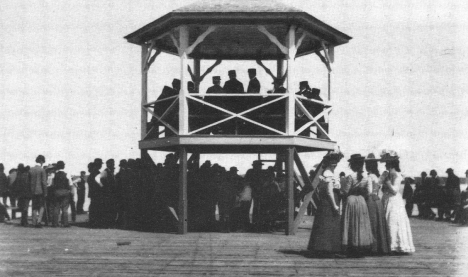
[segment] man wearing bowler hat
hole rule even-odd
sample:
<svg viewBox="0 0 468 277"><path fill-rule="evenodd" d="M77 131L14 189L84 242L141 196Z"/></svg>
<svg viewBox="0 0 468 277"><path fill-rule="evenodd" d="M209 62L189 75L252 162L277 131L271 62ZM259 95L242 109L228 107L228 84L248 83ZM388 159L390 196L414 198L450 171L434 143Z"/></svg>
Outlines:
<svg viewBox="0 0 468 277"><path fill-rule="evenodd" d="M248 70L248 74L250 79L249 84L247 89L247 93L260 93L260 89L261 87L259 82L257 78L256 77L256 69L252 68L251 68L249 69Z"/></svg>

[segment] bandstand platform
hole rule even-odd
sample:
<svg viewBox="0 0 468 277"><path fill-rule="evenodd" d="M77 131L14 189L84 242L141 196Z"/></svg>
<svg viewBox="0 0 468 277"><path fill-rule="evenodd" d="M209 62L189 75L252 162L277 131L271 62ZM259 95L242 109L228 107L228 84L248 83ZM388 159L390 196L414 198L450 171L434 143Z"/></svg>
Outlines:
<svg viewBox="0 0 468 277"><path fill-rule="evenodd" d="M179 165L179 202L177 213L180 234L187 234L187 160L199 159L199 154L268 153L277 155L276 171L286 174L287 205L286 234L294 234L310 200L312 190L317 183L322 169L318 167L315 180L310 180L298 153L321 151L325 153L336 148L336 142L331 139L329 133L329 115L333 108L331 104L331 66L335 59L335 47L349 42L351 37L322 22L306 12L275 1L253 1L202 0L175 10L124 37L128 42L141 46L142 97L141 102L141 139L139 143L143 158L150 159L147 151L160 151L175 152ZM224 91L209 95L200 91L200 85L206 76L224 60L255 61L272 79L275 88L269 92ZM177 74L181 84L173 83L173 88L165 87L157 100L148 102L148 72L160 53L179 56L180 70ZM326 99L308 96L305 92L306 88L299 86L297 60L313 54L318 56L323 63L328 83ZM294 217L294 181L303 187L304 201L298 215ZM217 60L205 73L201 74L201 61ZM276 61L275 75L261 61ZM188 82L194 85L189 89Z"/></svg>

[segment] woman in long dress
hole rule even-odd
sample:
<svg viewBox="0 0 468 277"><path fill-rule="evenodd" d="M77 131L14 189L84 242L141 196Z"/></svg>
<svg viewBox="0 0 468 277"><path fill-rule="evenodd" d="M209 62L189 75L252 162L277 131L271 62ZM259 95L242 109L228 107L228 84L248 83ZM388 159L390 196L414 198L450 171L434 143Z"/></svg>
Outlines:
<svg viewBox="0 0 468 277"><path fill-rule="evenodd" d="M413 244L412 234L409 220L406 211L404 202L400 193L400 187L404 178L400 172L399 161L396 153L389 154L385 152L382 156L382 161L386 162L386 168L388 172L385 177L383 187L384 194L382 198L382 202L384 207L389 237L390 250L396 254L404 254L414 252L415 248Z"/></svg>
<svg viewBox="0 0 468 277"><path fill-rule="evenodd" d="M314 193L317 193L319 201L318 201L311 234L308 246L308 250L309 250L316 255L336 254L341 252L341 245L340 240L341 236L340 227L340 209L338 205L339 195L337 188L339 188L339 181L335 178L334 173L337 164L342 157L342 153L333 153L325 155L322 166L325 169L320 177L320 182Z"/></svg>
<svg viewBox="0 0 468 277"><path fill-rule="evenodd" d="M380 174L378 168L378 160L372 153L367 156L365 162L365 166L368 173L367 177L369 194L366 201L368 209L372 232L374 240L371 246L371 253L381 255L390 253L385 212L382 203L378 195L381 187L379 180Z"/></svg>
<svg viewBox="0 0 468 277"><path fill-rule="evenodd" d="M347 177L347 183L343 192L347 194L346 204L343 211L342 244L343 250L348 252L347 254L351 256L361 256L369 251L373 242L373 238L368 210L365 198L368 194L367 185L367 180L363 175L364 157L359 154L353 154L349 160L349 165L353 173ZM349 191L345 190L349 187Z"/></svg>

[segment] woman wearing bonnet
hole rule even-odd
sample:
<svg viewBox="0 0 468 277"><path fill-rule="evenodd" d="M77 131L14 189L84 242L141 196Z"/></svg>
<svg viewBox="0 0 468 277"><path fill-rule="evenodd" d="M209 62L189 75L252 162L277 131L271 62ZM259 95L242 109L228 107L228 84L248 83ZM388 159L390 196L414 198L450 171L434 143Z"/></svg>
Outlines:
<svg viewBox="0 0 468 277"><path fill-rule="evenodd" d="M400 171L399 162L399 158L396 152L391 150L383 150L381 156L381 162L386 162L385 166L387 170L382 176L383 190L384 194L382 198L382 202L384 207L389 237L390 250L395 254L406 254L411 252L415 252L415 248L413 242L410 223L406 212L405 205L400 192L400 187L404 178Z"/></svg>
<svg viewBox="0 0 468 277"><path fill-rule="evenodd" d="M313 226L308 246L308 250L312 252L312 254L317 255L336 254L341 252L340 212L339 201L339 180L335 178L334 170L343 156L343 154L337 150L326 155L323 159L322 167L324 170L320 178L320 182L316 188L314 193L317 198L317 208L314 219Z"/></svg>

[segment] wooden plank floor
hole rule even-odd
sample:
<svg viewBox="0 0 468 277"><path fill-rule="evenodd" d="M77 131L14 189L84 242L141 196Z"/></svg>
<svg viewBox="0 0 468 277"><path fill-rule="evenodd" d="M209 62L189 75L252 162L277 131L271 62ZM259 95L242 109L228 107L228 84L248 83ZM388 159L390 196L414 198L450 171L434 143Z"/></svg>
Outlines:
<svg viewBox="0 0 468 277"><path fill-rule="evenodd" d="M0 276L252 276L443 276L468 276L468 227L460 227L450 223L411 219L414 241L417 252L409 256L368 257L357 259L318 259L304 257L304 253L310 232L311 218L307 216L296 236L286 236L280 233L270 234L235 233L190 233L186 235L151 233L117 230L97 230L74 226L70 228L46 228L39 229L18 227L18 219L9 224L0 224ZM130 245L117 246L117 242L130 242ZM80 215L78 221L84 221L86 216Z"/></svg>

